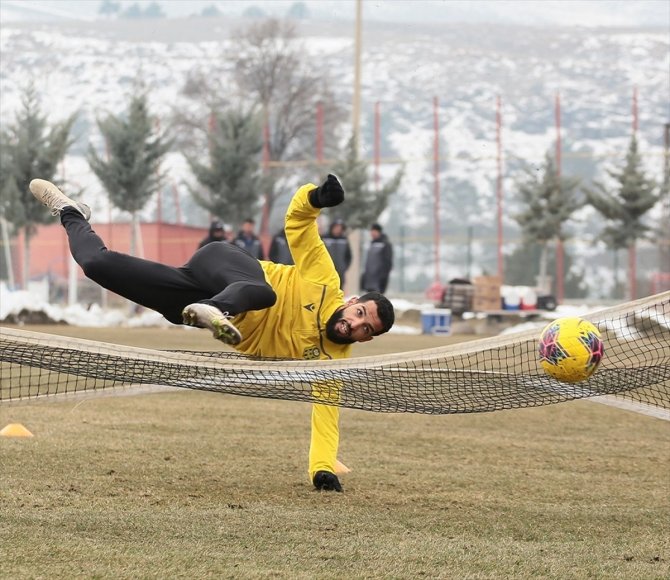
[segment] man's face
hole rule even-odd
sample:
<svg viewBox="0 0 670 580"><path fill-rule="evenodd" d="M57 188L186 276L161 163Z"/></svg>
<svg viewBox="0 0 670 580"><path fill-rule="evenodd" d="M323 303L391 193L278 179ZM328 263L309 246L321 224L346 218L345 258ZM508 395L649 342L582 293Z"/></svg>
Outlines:
<svg viewBox="0 0 670 580"><path fill-rule="evenodd" d="M371 340L375 334L383 330L383 325L378 315L377 304L373 301L359 302L358 298L352 298L340 309L335 312L328 321L326 327L326 334L329 340L338 344L348 344L356 342L365 342Z"/></svg>
<svg viewBox="0 0 670 580"><path fill-rule="evenodd" d="M381 237L381 233L379 230L375 229L371 229L370 231L370 235L373 241L378 239Z"/></svg>

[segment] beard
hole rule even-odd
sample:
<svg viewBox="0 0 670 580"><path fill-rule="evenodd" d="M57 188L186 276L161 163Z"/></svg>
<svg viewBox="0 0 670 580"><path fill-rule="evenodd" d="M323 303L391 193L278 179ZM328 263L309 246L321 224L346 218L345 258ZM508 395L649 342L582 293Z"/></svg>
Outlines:
<svg viewBox="0 0 670 580"><path fill-rule="evenodd" d="M343 308L335 311L326 324L326 337L332 342L343 345L352 344L356 341L348 337L343 336L337 332L337 325L343 317L344 311Z"/></svg>

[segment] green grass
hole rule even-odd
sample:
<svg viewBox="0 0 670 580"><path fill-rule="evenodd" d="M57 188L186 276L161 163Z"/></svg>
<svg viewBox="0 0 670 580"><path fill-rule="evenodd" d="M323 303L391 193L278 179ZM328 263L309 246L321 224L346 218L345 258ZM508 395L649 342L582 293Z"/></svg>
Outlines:
<svg viewBox="0 0 670 580"><path fill-rule="evenodd" d="M21 422L36 435L30 439L0 439L0 578L582 578L661 579L670 576L670 431L667 422L587 402L487 414L443 416L388 415L342 410L341 459L354 470L343 478L345 494L314 492L306 476L310 408L306 404L261 400L194 391L173 392L0 407L0 423ZM204 331L47 328L33 329L150 347L203 349L216 347ZM358 355L436 346L454 338L390 336L356 348Z"/></svg>

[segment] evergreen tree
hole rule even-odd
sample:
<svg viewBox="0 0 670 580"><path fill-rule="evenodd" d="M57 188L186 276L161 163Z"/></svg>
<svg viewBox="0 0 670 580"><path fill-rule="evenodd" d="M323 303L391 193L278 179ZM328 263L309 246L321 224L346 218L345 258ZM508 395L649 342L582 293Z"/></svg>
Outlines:
<svg viewBox="0 0 670 580"><path fill-rule="evenodd" d="M288 19L299 20L304 20L309 18L309 10L305 2L299 1L292 4L288 10L286 16Z"/></svg>
<svg viewBox="0 0 670 580"><path fill-rule="evenodd" d="M247 217L255 214L264 185L260 175L260 155L262 144L259 119L255 114L231 110L222 114L212 114L214 122L211 128L208 149L209 159L206 165L194 156L187 154L186 158L197 181L205 190L189 187L196 202L211 214L232 223L240 223Z"/></svg>
<svg viewBox="0 0 670 580"><path fill-rule="evenodd" d="M22 93L21 100L22 106L14 120L2 133L2 154L0 184L0 211L4 219L11 223L12 234L21 228L25 228L24 244L23 287L26 288L30 263L30 241L35 231L35 224L49 223L53 219L29 191L29 182L37 177L53 181L59 164L74 141L70 134L76 118L76 113L50 127L41 111L40 100L35 88L31 82Z"/></svg>
<svg viewBox="0 0 670 580"><path fill-rule="evenodd" d="M133 225L131 253L134 253L137 246L138 222L138 213L159 189L163 175L160 171L160 163L172 144L155 126L152 118L149 113L146 93L138 92L131 97L125 117L110 115L96 123L106 143L109 160L104 159L89 145L88 163L106 190L113 205L120 209L131 213Z"/></svg>
<svg viewBox="0 0 670 580"><path fill-rule="evenodd" d="M512 254L505 256L505 277L511 285L521 285L534 287L539 273L539 266L542 249L541 245L537 243L526 243L516 247ZM569 298L585 298L588 294L588 288L584 283L585 275L583 269L576 269L571 255L566 251L564 261L565 275L565 295ZM548 256L547 267L551 270L556 268L556 255L554 251Z"/></svg>
<svg viewBox="0 0 670 580"><path fill-rule="evenodd" d="M656 193L656 183L651 179L646 177L643 170L636 137L632 135L624 165L621 169L611 169L606 172L617 184L610 189L600 182L594 182L593 187L586 190L589 203L607 220L607 224L603 229L601 235L606 244L615 251L627 247L633 259L637 240L645 238L650 231L650 227L643 222L644 215L659 202L661 195ZM631 270L631 298L634 293L635 272Z"/></svg>
<svg viewBox="0 0 670 580"><path fill-rule="evenodd" d="M264 193L267 206L267 217L271 216L276 200L286 192L282 163L306 158L307 151L313 157L316 133L316 111L320 102L323 112L324 156L333 155L337 149L336 129L346 116L329 88L328 70L309 61L298 40L294 25L289 22L270 19L249 27L238 41L240 55L236 65L236 78L240 89L263 108L269 136L267 151L269 160L273 163L266 175L270 181ZM266 233L268 223L261 223L261 233ZM291 168L292 179L296 169Z"/></svg>
<svg viewBox="0 0 670 580"><path fill-rule="evenodd" d="M101 16L110 17L116 15L118 15L121 10L121 6L120 2L111 0L103 0L100 5L98 12Z"/></svg>
<svg viewBox="0 0 670 580"><path fill-rule="evenodd" d="M332 220L338 217L344 218L348 226L354 229L367 228L373 223L377 221L380 215L387 207L390 196L398 190L403 174L403 169L398 170L393 178L386 184L378 190L369 188L368 170L369 164L365 161L358 158L354 137L351 137L347 145L345 158L333 164L333 173L337 175L341 182L346 193L346 204L333 208L328 212ZM346 216L340 213L346 211Z"/></svg>
<svg viewBox="0 0 670 580"><path fill-rule="evenodd" d="M546 279L548 260L548 247L551 241L566 240L564 225L583 204L578 188L580 182L578 178L568 177L558 177L553 157L547 152L541 172L527 167L525 179L517 183L518 193L524 210L513 217L521 227L524 240L528 243L538 243L541 248L539 271L541 283Z"/></svg>
<svg viewBox="0 0 670 580"><path fill-rule="evenodd" d="M658 232L659 250L659 268L660 272L670 275L670 123L666 123L665 128L665 148L663 168L663 181L660 190L660 200L662 205L661 214L659 218Z"/></svg>

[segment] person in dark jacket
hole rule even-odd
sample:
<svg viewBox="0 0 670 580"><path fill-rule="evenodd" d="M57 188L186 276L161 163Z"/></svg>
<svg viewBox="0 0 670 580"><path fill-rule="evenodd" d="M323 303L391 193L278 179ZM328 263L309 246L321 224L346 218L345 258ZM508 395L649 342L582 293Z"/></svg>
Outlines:
<svg viewBox="0 0 670 580"><path fill-rule="evenodd" d="M198 248L201 248L208 244L212 242L221 241L228 241L227 237L226 235L228 231L232 231L230 227L223 223L219 220L213 220L211 223L208 235L200 242Z"/></svg>
<svg viewBox="0 0 670 580"><path fill-rule="evenodd" d="M376 223L371 226L370 231L371 240L367 255L365 268L361 280L361 288L367 291L372 291L385 292L388 285L390 275L393 265L393 248L386 234L384 233L381 225Z"/></svg>
<svg viewBox="0 0 670 580"><path fill-rule="evenodd" d="M265 260L260 240L254 232L255 222L252 218L248 218L243 223L239 232L233 242L237 246L245 250L255 258L261 260Z"/></svg>
<svg viewBox="0 0 670 580"><path fill-rule="evenodd" d="M294 264L286 236L285 230L282 228L272 239L269 251L269 260L275 263L290 265Z"/></svg>
<svg viewBox="0 0 670 580"><path fill-rule="evenodd" d="M327 234L322 237L324 243L333 261L336 270L340 278L340 288L343 289L345 284L345 274L351 264L352 258L351 248L345 232L347 227L342 219L335 219L332 223Z"/></svg>

